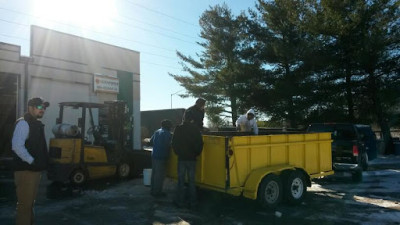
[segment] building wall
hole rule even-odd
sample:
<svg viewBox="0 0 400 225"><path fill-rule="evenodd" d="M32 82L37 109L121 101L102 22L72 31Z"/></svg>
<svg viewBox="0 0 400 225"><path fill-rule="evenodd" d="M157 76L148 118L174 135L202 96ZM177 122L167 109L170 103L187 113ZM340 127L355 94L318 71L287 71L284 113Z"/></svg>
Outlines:
<svg viewBox="0 0 400 225"><path fill-rule="evenodd" d="M0 42L0 73L7 74L11 76L17 76L18 84L17 96L16 97L18 102L23 102L24 93L24 89L22 85L24 81L25 65L26 57L21 57L20 53L21 51L20 46L13 45L5 43ZM24 105L16 104L16 110L20 116L25 110L23 106ZM10 101L10 98L5 100Z"/></svg>
<svg viewBox="0 0 400 225"><path fill-rule="evenodd" d="M20 57L20 47L4 43L0 43L0 72L14 74L19 77L18 84L18 91L17 116L22 116L26 109L26 100L34 96L41 96L51 103L42 120L46 127L46 136L48 139L53 137L51 130L58 115L58 103L64 101L77 101L102 103L105 101L118 100L118 93L100 92L94 92L94 74L101 74L108 77L118 78L118 71L122 71L128 73L133 74L132 91L133 118L135 120L133 132L133 145L134 149L141 149L140 124L140 104L140 52L134 51L118 47L36 26L31 26L31 33L30 57Z"/></svg>
<svg viewBox="0 0 400 225"><path fill-rule="evenodd" d="M9 157L12 155L11 148L11 141L14 124L18 114L23 113L24 108L17 104L22 98L24 93L20 83L24 81L23 77L26 59L26 57L20 57L20 47L18 46L5 43L0 43L0 109L1 107L0 116L0 157Z"/></svg>
<svg viewBox="0 0 400 225"><path fill-rule="evenodd" d="M117 99L117 93L94 92L93 83L95 73L117 78L118 71L124 71L134 74L133 93L133 118L140 120L140 56L139 52L134 51L67 34L35 26L31 26L31 57L35 58L29 69L29 96L42 96L47 99L55 107L50 107L44 120L46 124L53 124L57 116L58 110L56 106L58 102L65 101L85 101L101 103L105 101ZM133 142L133 146L136 150L141 148L140 141L140 132L135 132L140 129L140 124L135 124ZM51 126L46 129L46 135L51 135Z"/></svg>

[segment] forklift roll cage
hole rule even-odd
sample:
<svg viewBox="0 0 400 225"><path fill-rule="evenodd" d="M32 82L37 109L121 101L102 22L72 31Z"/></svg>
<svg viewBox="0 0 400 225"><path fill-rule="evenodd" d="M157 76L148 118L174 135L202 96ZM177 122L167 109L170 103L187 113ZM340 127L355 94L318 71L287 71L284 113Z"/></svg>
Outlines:
<svg viewBox="0 0 400 225"><path fill-rule="evenodd" d="M85 138L86 126L87 116L87 112L89 113L90 127L93 128L93 134L94 138L96 139L95 131L94 127L97 127L94 123L93 113L93 109L104 109L110 107L126 107L125 102L121 101L109 101L102 103L78 102L63 102L59 103L59 116L56 120L56 124L62 124L64 117L64 111L66 107L70 107L74 109L81 109L81 116L78 120L77 126L80 130L79 138L81 139L80 164L83 165L84 163L84 151L87 141ZM109 120L107 120L109 127L117 128L111 131L111 132L115 138L106 140L106 143L100 145L107 145L107 143L116 142L114 145L114 150L118 150L121 151L121 148L124 148L124 144L123 125L123 118L119 117L122 112L119 112L119 116L115 117L120 119L116 121L111 120L112 116L108 115ZM116 154L116 163L120 162L121 158L123 158L120 154ZM115 148L115 145L118 145L118 148ZM119 133L116 135L114 134Z"/></svg>

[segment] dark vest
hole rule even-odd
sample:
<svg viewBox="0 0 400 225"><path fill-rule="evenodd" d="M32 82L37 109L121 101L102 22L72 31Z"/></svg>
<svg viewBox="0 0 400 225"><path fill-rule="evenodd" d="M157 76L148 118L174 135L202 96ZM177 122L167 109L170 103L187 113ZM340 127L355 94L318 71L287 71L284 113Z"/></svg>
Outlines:
<svg viewBox="0 0 400 225"><path fill-rule="evenodd" d="M20 120L25 120L29 126L29 134L28 138L25 143L25 146L29 153L34 159L34 163L31 165L24 161L22 161L14 152L14 170L17 171L27 170L36 171L42 171L46 169L48 164L48 151L44 133L44 126L40 121L33 117L29 113L25 113L24 117L20 118L16 121L16 125Z"/></svg>

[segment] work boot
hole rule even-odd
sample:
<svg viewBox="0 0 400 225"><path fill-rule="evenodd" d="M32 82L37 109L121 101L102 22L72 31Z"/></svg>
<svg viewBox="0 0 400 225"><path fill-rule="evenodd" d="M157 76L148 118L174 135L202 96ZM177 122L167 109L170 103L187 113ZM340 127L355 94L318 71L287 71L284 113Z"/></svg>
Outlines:
<svg viewBox="0 0 400 225"><path fill-rule="evenodd" d="M199 208L199 204L197 203L190 203L189 205L189 209L195 211L197 211Z"/></svg>
<svg viewBox="0 0 400 225"><path fill-rule="evenodd" d="M156 198L160 198L165 197L168 195L164 192L159 192L155 193L151 193L152 196Z"/></svg>
<svg viewBox="0 0 400 225"><path fill-rule="evenodd" d="M175 200L174 199L173 204L178 208L183 208L184 206L185 205L181 202L179 202Z"/></svg>

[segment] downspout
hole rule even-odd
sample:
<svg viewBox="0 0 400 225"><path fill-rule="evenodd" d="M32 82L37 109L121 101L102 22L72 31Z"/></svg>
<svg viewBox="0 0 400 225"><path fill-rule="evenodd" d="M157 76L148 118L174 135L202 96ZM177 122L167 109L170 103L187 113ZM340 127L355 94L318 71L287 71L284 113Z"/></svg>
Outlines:
<svg viewBox="0 0 400 225"><path fill-rule="evenodd" d="M33 58L31 57L27 57L23 56L22 55L21 60L24 64L24 86L23 107L23 112L26 112L27 110L27 104L26 104L28 100L28 93L30 81L29 67L29 63L33 62Z"/></svg>

